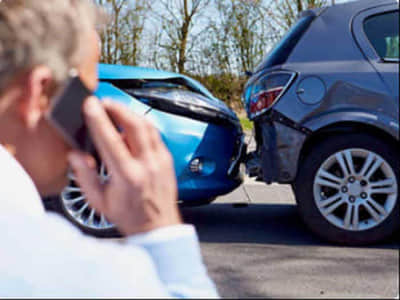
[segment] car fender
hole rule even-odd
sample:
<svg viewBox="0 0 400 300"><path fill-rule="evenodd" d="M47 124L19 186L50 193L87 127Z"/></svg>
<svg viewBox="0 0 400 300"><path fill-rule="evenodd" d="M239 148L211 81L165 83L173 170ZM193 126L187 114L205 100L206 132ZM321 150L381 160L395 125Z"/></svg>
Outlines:
<svg viewBox="0 0 400 300"><path fill-rule="evenodd" d="M120 89L109 83L105 82L100 82L95 94L100 100L109 98L116 102L123 104L130 108L130 110L139 115L144 115L148 113L151 109L151 107L145 104L124 92Z"/></svg>

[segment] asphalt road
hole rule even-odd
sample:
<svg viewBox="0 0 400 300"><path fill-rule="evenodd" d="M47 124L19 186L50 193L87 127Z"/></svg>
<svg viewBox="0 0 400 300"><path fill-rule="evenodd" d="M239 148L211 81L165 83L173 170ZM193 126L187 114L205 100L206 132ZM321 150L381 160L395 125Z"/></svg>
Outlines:
<svg viewBox="0 0 400 300"><path fill-rule="evenodd" d="M359 248L339 247L328 244L313 236L302 223L297 213L293 195L290 188L286 186L254 184L249 180L244 188L240 188L231 194L218 199L214 204L202 207L182 209L185 221L195 225L200 237L202 251L211 276L215 281L221 296L233 298L260 297L287 298L347 298L351 297L370 298L393 298L399 296L399 243L397 237L377 246ZM253 203L249 206L240 208L240 203L246 203L247 194ZM233 203L239 204L239 208L234 208Z"/></svg>

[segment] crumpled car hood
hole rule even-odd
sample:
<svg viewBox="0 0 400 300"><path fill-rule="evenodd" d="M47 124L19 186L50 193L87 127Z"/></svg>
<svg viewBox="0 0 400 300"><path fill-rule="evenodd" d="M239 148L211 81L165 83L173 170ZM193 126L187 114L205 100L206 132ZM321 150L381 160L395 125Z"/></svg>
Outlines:
<svg viewBox="0 0 400 300"><path fill-rule="evenodd" d="M223 102L212 95L205 87L195 80L189 77L180 74L164 71L148 68L129 66L103 64L99 64L98 69L99 79L104 81L121 80L178 80L190 89L199 93L205 96L209 103L220 109L233 118L237 119L236 114Z"/></svg>

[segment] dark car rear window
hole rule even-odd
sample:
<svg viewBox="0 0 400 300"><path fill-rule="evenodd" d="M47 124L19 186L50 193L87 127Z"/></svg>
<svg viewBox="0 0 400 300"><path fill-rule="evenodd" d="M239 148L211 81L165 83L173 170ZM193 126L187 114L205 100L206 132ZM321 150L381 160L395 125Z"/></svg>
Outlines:
<svg viewBox="0 0 400 300"><path fill-rule="evenodd" d="M278 65L285 63L289 57L291 53L310 26L313 21L317 16L314 14L307 14L298 20L298 21L287 33L260 64L256 68L255 72Z"/></svg>
<svg viewBox="0 0 400 300"><path fill-rule="evenodd" d="M400 12L396 11L391 12L373 16L365 20L364 25L364 30L374 48L379 56L384 59L399 59L399 13Z"/></svg>

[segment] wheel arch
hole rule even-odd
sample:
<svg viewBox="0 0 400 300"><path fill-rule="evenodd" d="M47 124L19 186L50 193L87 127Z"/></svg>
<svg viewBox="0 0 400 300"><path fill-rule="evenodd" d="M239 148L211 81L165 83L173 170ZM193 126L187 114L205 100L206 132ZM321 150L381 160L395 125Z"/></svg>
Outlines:
<svg viewBox="0 0 400 300"><path fill-rule="evenodd" d="M393 147L399 147L399 141L392 135L386 131L378 127L372 125L359 122L351 121L344 121L327 125L313 132L305 141L300 152L299 161L300 165L306 154L317 144L324 139L326 139L332 136L343 134L359 132L368 134L373 136L384 141Z"/></svg>

